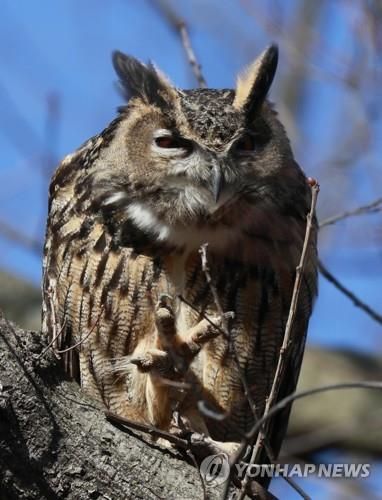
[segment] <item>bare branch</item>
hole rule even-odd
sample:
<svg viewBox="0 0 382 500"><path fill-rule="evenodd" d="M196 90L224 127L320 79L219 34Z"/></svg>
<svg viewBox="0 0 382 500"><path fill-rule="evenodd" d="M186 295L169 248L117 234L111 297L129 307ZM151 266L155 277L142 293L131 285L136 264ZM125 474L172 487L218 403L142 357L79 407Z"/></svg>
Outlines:
<svg viewBox="0 0 382 500"><path fill-rule="evenodd" d="M6 222L0 220L0 235L11 241L12 241L20 245L24 248L36 254L40 257L42 252L42 246L41 242L22 233Z"/></svg>
<svg viewBox="0 0 382 500"><path fill-rule="evenodd" d="M315 395L321 393L336 390L356 389L361 388L376 390L382 390L382 381L364 381L360 382L354 382L331 384L293 393L280 400L280 401L270 408L268 412L260 419L259 419L248 433L245 440L243 440L238 449L230 459L231 472L235 464L238 463L241 458L244 454L248 443L253 439L267 421L280 411L285 408L296 400ZM227 479L226 488L223 498L227 498L229 483ZM309 498L302 489L302 492L295 488L303 498Z"/></svg>
<svg viewBox="0 0 382 500"><path fill-rule="evenodd" d="M323 220L319 225L320 228L337 223L339 221L352 217L367 214L374 213L382 211L382 197L370 203L356 208L354 210L346 211L337 215L328 218Z"/></svg>
<svg viewBox="0 0 382 500"><path fill-rule="evenodd" d="M161 437L174 444L181 449L185 449L189 448L189 440L181 438L172 433L164 431L150 425L136 422L121 416L113 413L109 411L105 411L105 415L108 420L115 424L120 424L135 430L146 433L154 437Z"/></svg>
<svg viewBox="0 0 382 500"><path fill-rule="evenodd" d="M373 319L382 325L382 315L374 310L359 298L351 291L347 288L331 273L329 271L323 263L319 259L318 264L319 270L323 276L348 298L352 301L355 306L360 308ZM382 198L379 198L370 203L358 207L353 210L347 211L323 220L319 225L320 229L326 226L332 225L344 219L356 216L374 213L382 211Z"/></svg>
<svg viewBox="0 0 382 500"><path fill-rule="evenodd" d="M217 450L212 440L201 434L194 432L186 432L186 438L179 437L173 433L165 431L148 424L136 422L109 411L105 411L105 415L108 420L122 430L126 430L128 428L142 432L150 435L151 437L164 439L173 444L179 449L184 450L190 458L199 474L200 479L203 492L203 498L208 499L205 482L197 461L196 457L203 458L206 456L221 452L221 450Z"/></svg>
<svg viewBox="0 0 382 500"><path fill-rule="evenodd" d="M225 335L225 331L218 325L211 320L206 314L201 311L195 306L181 295L179 294L176 296L183 302L193 309L196 312L204 319L205 319L222 334Z"/></svg>
<svg viewBox="0 0 382 500"><path fill-rule="evenodd" d="M377 390L382 390L382 381L362 381L360 382L348 382L335 384L331 384L318 387L297 392L297 391L282 399L271 408L269 410L268 414L263 416L252 428L247 435L247 440L253 438L266 421L271 418L280 411L285 408L293 402L300 399L321 393L336 390L359 389L359 388ZM244 452L247 444L243 441L231 461L231 464L234 465L240 459Z"/></svg>
<svg viewBox="0 0 382 500"><path fill-rule="evenodd" d="M285 476L284 478L287 483L305 500L311 500L311 498L294 480L290 477Z"/></svg>
<svg viewBox="0 0 382 500"><path fill-rule="evenodd" d="M200 247L199 252L201 256L202 265L202 269L205 276L214 300L218 313L221 318L223 331L228 339L230 335L227 319L225 317L223 309L221 304L220 299L215 286L213 284L208 263L207 254L207 250L208 244L206 243Z"/></svg>
<svg viewBox="0 0 382 500"><path fill-rule="evenodd" d="M183 46L186 52L187 57L194 75L198 83L199 87L206 88L207 84L201 71L201 65L197 60L191 44L190 38L188 32L185 22L184 22L179 25L179 29L180 35L182 39Z"/></svg>
<svg viewBox="0 0 382 500"><path fill-rule="evenodd" d="M232 346L232 350L244 392L256 420L257 420L256 407L252 397L250 391L245 375L243 372L235 345L231 338L227 318L223 310L216 288L213 283L208 264L207 251L208 244L205 244L200 247L199 252L201 256L202 264L202 268L211 292L216 308L221 319L222 329L225 337Z"/></svg>
<svg viewBox="0 0 382 500"><path fill-rule="evenodd" d="M290 308L284 334L283 341L281 348L271 390L265 406L263 417L256 422L253 428L261 429L258 434L256 443L253 448L250 461L251 466L254 462L258 452L266 436L266 429L263 430L259 424L266 417L275 403L280 385L281 380L285 370L285 365L294 321L297 309L298 301L307 254L308 247L313 229L313 221L319 190L319 184L312 179L309 179L312 195L310 211L307 216L306 230L300 260L296 269L296 273ZM249 477L246 473L242 482L242 487L238 498L239 500L244 497ZM256 434L250 431L251 440ZM249 439L244 445L250 442Z"/></svg>
<svg viewBox="0 0 382 500"><path fill-rule="evenodd" d="M319 259L318 264L319 270L324 277L353 302L353 304L361 309L373 319L380 324L382 324L382 315L374 310L360 299L352 292L341 283L336 277L332 275L323 263Z"/></svg>
<svg viewBox="0 0 382 500"><path fill-rule="evenodd" d="M382 416L382 407L370 413L354 418L350 417L348 420L339 422L323 428L318 428L313 431L307 433L305 432L297 436L290 437L284 441L284 448L287 456L294 455L310 454L316 451L330 446L337 445L342 442L347 438L358 434L360 428L367 429L368 434L374 430L378 430L381 428ZM352 447L353 452L355 447Z"/></svg>
<svg viewBox="0 0 382 500"><path fill-rule="evenodd" d="M58 333L53 335L52 338L46 347L40 354L36 360L36 363L40 362L39 361L56 342L58 339L62 334L65 328L66 324L66 318L65 318L61 327ZM57 358L59 356L56 356L57 351L55 349L51 349Z"/></svg>
<svg viewBox="0 0 382 500"><path fill-rule="evenodd" d="M62 350L55 350L56 354L62 354L70 351L76 348L82 344L91 334L99 323L101 317L104 311L104 306L102 306L94 324L93 325L90 329L88 333L78 341L78 342L71 346Z"/></svg>
<svg viewBox="0 0 382 500"><path fill-rule="evenodd" d="M200 64L197 59L191 43L186 22L175 12L166 0L152 0L154 5L166 20L170 27L178 33L181 39L182 44L186 54L187 59L196 80L200 88L206 88L207 86L206 81L202 73Z"/></svg>
<svg viewBox="0 0 382 500"><path fill-rule="evenodd" d="M56 315L55 304L57 303L56 298L56 290L51 284L47 290L48 299L52 317L52 339L54 340L53 345L57 342L58 346L58 340L63 331L63 327L66 325L64 321L63 324L58 330L58 323ZM57 358L56 350L53 348L52 350Z"/></svg>
<svg viewBox="0 0 382 500"><path fill-rule="evenodd" d="M214 420L221 421L228 417L226 414L216 412L216 410L211 410L202 399L198 404L199 411L206 416ZM190 302L181 295L178 295L179 300L185 303L216 328L227 338L227 332L210 320L206 314L200 311ZM290 478L284 477L282 478L303 498L309 500L309 496ZM235 361L238 367L245 393L249 391L246 380L238 364L239 362L234 346L233 350L235 357ZM264 446L268 456L273 464L275 461L275 457L268 441L267 436L264 439ZM256 412L254 405L253 410L255 422L259 421ZM222 310L218 296L217 295L218 303L217 309L218 307L222 312Z"/></svg>

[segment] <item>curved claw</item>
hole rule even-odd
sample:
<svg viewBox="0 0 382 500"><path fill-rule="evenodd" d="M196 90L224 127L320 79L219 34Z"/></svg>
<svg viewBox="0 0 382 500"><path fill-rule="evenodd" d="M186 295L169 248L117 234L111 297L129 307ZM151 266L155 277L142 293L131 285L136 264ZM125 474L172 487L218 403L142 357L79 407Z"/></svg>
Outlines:
<svg viewBox="0 0 382 500"><path fill-rule="evenodd" d="M156 305L155 310L155 321L158 333L159 339L166 341L166 339L173 338L176 334L175 317L172 306L169 302L172 298L167 294L161 294Z"/></svg>
<svg viewBox="0 0 382 500"><path fill-rule="evenodd" d="M153 361L151 357L145 356L142 355L135 358L131 358L129 361L130 364L136 365L139 370L143 372L147 372L152 370L153 365Z"/></svg>
<svg viewBox="0 0 382 500"><path fill-rule="evenodd" d="M171 308L172 310L171 304L170 306L169 302L172 303L173 301L173 297L170 295L166 293L161 293L158 298L157 305L156 303L156 308L162 308L160 307Z"/></svg>
<svg viewBox="0 0 382 500"><path fill-rule="evenodd" d="M168 353L164 351L157 349L152 349L141 355L134 357L129 360L130 363L136 365L139 371L143 373L154 372L163 376L164 375L173 371L173 365L170 358Z"/></svg>

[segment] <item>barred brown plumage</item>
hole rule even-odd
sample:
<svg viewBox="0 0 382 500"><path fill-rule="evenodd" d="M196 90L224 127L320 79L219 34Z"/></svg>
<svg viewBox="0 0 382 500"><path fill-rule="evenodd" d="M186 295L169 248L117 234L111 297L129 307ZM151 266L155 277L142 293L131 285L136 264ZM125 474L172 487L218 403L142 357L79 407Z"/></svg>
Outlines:
<svg viewBox="0 0 382 500"><path fill-rule="evenodd" d="M62 329L55 342L56 350L62 350L66 370L81 382L82 387L114 413L170 430L175 409L188 427L220 441L238 441L253 425L254 415L243 386L242 374L247 382L257 415L261 415L273 380L288 314L295 274L302 247L311 192L305 177L294 159L284 130L266 97L276 69L277 49L271 46L239 79L236 90L199 89L190 91L177 89L153 68L117 52L113 61L129 102L107 128L62 161L51 181L44 263L43 303L43 331L51 337ZM316 232L310 242L298 308L293 328L291 358L278 395L279 399L295 389L300 368L307 329L316 291ZM229 320L229 339L203 318L210 317L219 325L218 310L200 263L199 246L207 242L210 272L224 311L235 313ZM286 413L271 426L269 442L276 457L286 429ZM197 410L201 399L227 417L217 422Z"/></svg>

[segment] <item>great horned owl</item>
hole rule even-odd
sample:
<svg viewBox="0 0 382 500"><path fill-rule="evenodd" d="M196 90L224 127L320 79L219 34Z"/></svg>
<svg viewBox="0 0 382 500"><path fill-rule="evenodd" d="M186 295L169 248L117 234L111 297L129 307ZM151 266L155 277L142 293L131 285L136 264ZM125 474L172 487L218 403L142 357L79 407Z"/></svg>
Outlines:
<svg viewBox="0 0 382 500"><path fill-rule="evenodd" d="M269 47L238 79L236 89L178 90L157 70L117 51L112 60L129 103L120 108L118 116L107 128L62 161L51 182L44 266L43 332L55 336L55 350L63 350L66 370L81 382L82 387L113 412L164 429L170 429L174 410L194 431L205 432L218 441L237 441L254 424L254 410L261 415L272 384L289 310L296 267L300 258L311 197L307 180L294 159L286 134L266 96L277 68L277 47ZM293 328L289 362L277 398L294 391L301 364L307 327L316 291L316 232L310 242L297 312ZM221 334L219 311L200 261L199 247L206 242L210 274L224 312L233 312L228 320L228 335ZM274 421L268 438L276 456L285 432L285 414L282 422ZM211 412L199 412L200 400L226 418L215 421ZM242 387L245 379L250 393Z"/></svg>

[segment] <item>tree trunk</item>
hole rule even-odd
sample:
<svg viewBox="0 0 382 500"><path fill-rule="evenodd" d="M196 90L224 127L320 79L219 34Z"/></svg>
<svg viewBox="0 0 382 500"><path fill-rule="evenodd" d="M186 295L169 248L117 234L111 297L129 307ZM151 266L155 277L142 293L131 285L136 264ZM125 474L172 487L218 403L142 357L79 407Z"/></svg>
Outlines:
<svg viewBox="0 0 382 500"><path fill-rule="evenodd" d="M22 499L103 499L116 500L132 498L153 499L161 498L166 499L177 498L188 499L203 498L203 491L198 471L175 451L164 451L150 441L150 437L121 431L106 421L102 409L83 394L75 383L67 381L49 349L42 357L38 357L47 346L39 333L20 330L1 316L0 321L0 496L1 500ZM217 492L210 491L209 498L217 497Z"/></svg>

